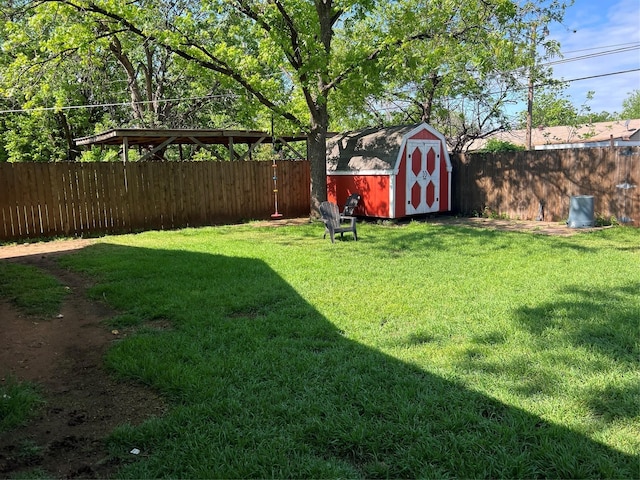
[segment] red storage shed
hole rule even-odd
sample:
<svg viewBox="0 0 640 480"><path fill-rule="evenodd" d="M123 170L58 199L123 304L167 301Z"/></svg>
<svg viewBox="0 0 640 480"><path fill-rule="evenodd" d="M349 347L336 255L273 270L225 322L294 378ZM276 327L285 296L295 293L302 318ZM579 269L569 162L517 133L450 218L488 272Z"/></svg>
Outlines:
<svg viewBox="0 0 640 480"><path fill-rule="evenodd" d="M335 135L327 140L327 173L328 199L341 206L351 193L358 192L363 196L356 211L357 215L382 218L398 218L427 213L449 211L451 206L451 176L452 168L444 136L426 123L418 125L389 127Z"/></svg>

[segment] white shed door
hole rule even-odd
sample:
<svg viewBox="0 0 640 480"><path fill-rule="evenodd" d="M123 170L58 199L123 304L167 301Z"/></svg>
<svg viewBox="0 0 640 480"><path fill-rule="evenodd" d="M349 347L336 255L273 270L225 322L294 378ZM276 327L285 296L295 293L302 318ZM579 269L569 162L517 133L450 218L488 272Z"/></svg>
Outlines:
<svg viewBox="0 0 640 480"><path fill-rule="evenodd" d="M406 189L406 215L419 214L439 211L440 177L440 142L425 140L408 140L407 145L406 175L407 179Z"/></svg>

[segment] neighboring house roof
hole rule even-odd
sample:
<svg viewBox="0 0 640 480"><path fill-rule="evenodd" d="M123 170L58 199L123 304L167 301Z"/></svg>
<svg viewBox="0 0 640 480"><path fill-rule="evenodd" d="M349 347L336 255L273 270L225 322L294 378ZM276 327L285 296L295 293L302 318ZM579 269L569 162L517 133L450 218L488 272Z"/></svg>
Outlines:
<svg viewBox="0 0 640 480"><path fill-rule="evenodd" d="M640 119L632 119L608 122L599 122L577 126L536 127L532 129L532 146L539 147L546 145L573 144L589 144L598 142L621 141L640 141ZM474 140L468 150L470 151L482 149L490 138L522 146L526 146L526 129L499 132L483 139Z"/></svg>

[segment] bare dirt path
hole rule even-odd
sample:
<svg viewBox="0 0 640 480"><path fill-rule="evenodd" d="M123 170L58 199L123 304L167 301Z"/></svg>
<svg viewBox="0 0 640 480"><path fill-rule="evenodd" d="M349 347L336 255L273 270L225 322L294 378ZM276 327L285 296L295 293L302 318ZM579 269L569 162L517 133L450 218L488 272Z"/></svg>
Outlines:
<svg viewBox="0 0 640 480"><path fill-rule="evenodd" d="M87 278L59 267L55 260L56 256L87 245L90 241L72 240L29 245L20 245L0 248L0 258L10 261L33 265L56 277L69 291L59 314L51 318L35 318L22 315L7 302L0 302L0 383L13 379L33 382L40 386L46 403L37 417L26 426L0 435L0 477L5 478L32 471L39 470L54 478L108 478L118 466L108 460L104 439L117 425L125 423L137 424L153 415L163 415L164 405L160 398L151 391L141 386L115 381L103 368L103 356L108 347L119 338L103 323L115 313L102 303L90 301L85 294L90 283Z"/></svg>

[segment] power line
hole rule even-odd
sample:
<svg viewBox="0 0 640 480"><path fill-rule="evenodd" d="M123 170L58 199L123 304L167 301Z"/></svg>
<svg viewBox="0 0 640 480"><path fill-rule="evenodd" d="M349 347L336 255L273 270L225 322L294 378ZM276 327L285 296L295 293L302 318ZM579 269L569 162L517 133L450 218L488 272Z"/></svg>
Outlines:
<svg viewBox="0 0 640 480"><path fill-rule="evenodd" d="M577 53L585 51L589 51L602 49L606 48L621 47L637 45L640 45L640 42L630 42L628 43L617 44L609 45L603 45L601 46L588 48L569 51L563 52L563 54L568 54Z"/></svg>
<svg viewBox="0 0 640 480"><path fill-rule="evenodd" d="M626 47L602 52L593 53L576 57L562 59L555 61L547 62L543 64L548 66L555 65L577 61L586 60L598 57L622 53L640 49L640 43L635 46Z"/></svg>
<svg viewBox="0 0 640 480"><path fill-rule="evenodd" d="M576 81L586 80L595 78L599 78L609 76L622 74L640 71L640 68L635 68L637 69L632 69L628 70L613 72L602 74L584 77L574 79L566 80L559 80L563 83L568 83Z"/></svg>
<svg viewBox="0 0 640 480"><path fill-rule="evenodd" d="M557 80L558 82L563 83L568 83L596 78L600 78L604 77L617 75L640 71L640 68L627 70L612 72L602 74L583 77L566 80ZM388 107L381 107L376 110L380 111L394 111L397 107L390 106ZM552 84L553 81L549 82L545 82L534 85L537 88ZM411 100L406 100L398 99L393 101L396 103L411 103ZM512 88L511 91L520 91L525 90L529 87L526 86L516 88ZM490 92L486 95L493 95L500 92Z"/></svg>
<svg viewBox="0 0 640 480"><path fill-rule="evenodd" d="M121 107L128 106L134 103L138 105L142 105L152 103L159 103L180 102L209 99L233 98L237 98L237 95L231 94L223 95L205 95L196 97L173 98L154 100L147 100L136 102L122 102L106 103L87 105L71 105L60 107L45 107L23 108L4 110L0 110L0 114L13 113L25 113L69 110L77 110L85 108L94 108ZM628 70L623 70L585 77L575 78L567 80L556 80L562 83L568 83L605 77L640 71L640 67ZM550 84L550 81L537 85L538 87ZM523 90L528 87L520 87L512 90ZM497 92L487 94L490 95Z"/></svg>
<svg viewBox="0 0 640 480"><path fill-rule="evenodd" d="M103 108L121 106L128 106L133 104L140 105L155 103L160 103L179 102L200 100L207 99L238 98L236 94L225 94L223 95L210 95L195 97L191 97L164 99L153 100L133 102L123 102L96 104L77 105L56 107L37 107L22 109L18 109L0 110L0 114L17 113L29 113L47 111L58 111L91 108Z"/></svg>
<svg viewBox="0 0 640 480"><path fill-rule="evenodd" d="M607 73L576 78L565 80L564 79L558 80L551 80L536 84L535 87L541 87L554 84L555 83L570 83L578 81L586 80L629 73L640 71L640 67L635 69L632 69L620 71L611 72ZM529 87L523 86L521 87L511 89L516 91L525 90ZM492 92L487 95L499 93L500 92Z"/></svg>

